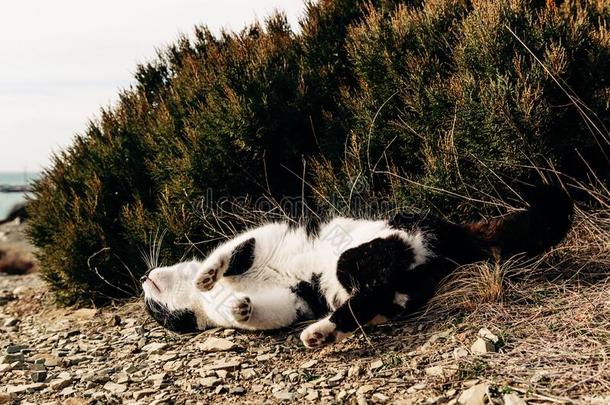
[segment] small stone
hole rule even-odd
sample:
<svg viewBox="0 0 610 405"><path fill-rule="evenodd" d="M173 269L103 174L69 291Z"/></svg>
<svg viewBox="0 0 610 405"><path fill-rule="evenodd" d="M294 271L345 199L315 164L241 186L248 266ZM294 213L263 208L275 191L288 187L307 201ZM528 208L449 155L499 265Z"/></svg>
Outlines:
<svg viewBox="0 0 610 405"><path fill-rule="evenodd" d="M119 394L124 392L128 389L126 384L118 384L111 381L108 381L103 387L105 390L110 392L113 394Z"/></svg>
<svg viewBox="0 0 610 405"><path fill-rule="evenodd" d="M80 335L81 334L80 330L76 329L74 329L67 332L62 333L62 337L65 338L67 338Z"/></svg>
<svg viewBox="0 0 610 405"><path fill-rule="evenodd" d="M478 336L483 338L489 340L495 344L499 342L499 337L494 334L486 328L481 328L478 332Z"/></svg>
<svg viewBox="0 0 610 405"><path fill-rule="evenodd" d="M305 397L306 400L309 401L315 401L318 399L319 395L318 391L316 390L311 389L307 391L307 395Z"/></svg>
<svg viewBox="0 0 610 405"><path fill-rule="evenodd" d="M202 351L207 352L229 351L235 348L235 343L226 339L213 337L209 337L205 342L197 344L197 348Z"/></svg>
<svg viewBox="0 0 610 405"><path fill-rule="evenodd" d="M436 365L438 366L434 366L428 367L424 370L427 375L438 377L449 377L455 375L457 372L457 367L453 366L446 366Z"/></svg>
<svg viewBox="0 0 610 405"><path fill-rule="evenodd" d="M371 370L376 370L381 368L385 365L384 364L382 360L379 360L372 362L370 365Z"/></svg>
<svg viewBox="0 0 610 405"><path fill-rule="evenodd" d="M215 364L206 366L206 369L211 370L234 370L238 369L241 365L242 364L241 360L230 360L232 361L227 361L220 363Z"/></svg>
<svg viewBox="0 0 610 405"><path fill-rule="evenodd" d="M381 393L374 393L371 398L375 403L384 403L388 401L389 399L389 397Z"/></svg>
<svg viewBox="0 0 610 405"><path fill-rule="evenodd" d="M453 352L453 356L455 359L459 359L465 357L466 357L470 354L469 353L466 349L462 347L457 347L459 348L455 348Z"/></svg>
<svg viewBox="0 0 610 405"><path fill-rule="evenodd" d="M204 387L207 388L211 388L215 386L220 383L220 379L216 377L204 377L199 380L200 384Z"/></svg>
<svg viewBox="0 0 610 405"><path fill-rule="evenodd" d="M31 377L33 382L40 383L45 381L47 377L47 372L45 371L34 371L33 373L32 371Z"/></svg>
<svg viewBox="0 0 610 405"><path fill-rule="evenodd" d="M19 345L9 345L8 347L7 345L6 352L8 354L13 354L18 353L25 349L27 349L27 346Z"/></svg>
<svg viewBox="0 0 610 405"><path fill-rule="evenodd" d="M241 370L241 377L245 379L251 379L255 377L257 375L254 369L252 368L246 368Z"/></svg>
<svg viewBox="0 0 610 405"><path fill-rule="evenodd" d="M15 326L19 323L21 322L20 319L12 317L8 318L7 318L3 324L4 327L10 327Z"/></svg>
<svg viewBox="0 0 610 405"><path fill-rule="evenodd" d="M44 363L43 363L45 367L54 367L58 366L59 362L60 361L58 357L53 355L48 355L44 357Z"/></svg>
<svg viewBox="0 0 610 405"><path fill-rule="evenodd" d="M21 363L24 361L24 357L23 353L15 353L13 354L7 354L1 357L0 360L0 364L11 364L17 362Z"/></svg>
<svg viewBox="0 0 610 405"><path fill-rule="evenodd" d="M444 376L444 368L441 366L433 366L425 368L425 372L427 375L439 377L440 375L440 377Z"/></svg>
<svg viewBox="0 0 610 405"><path fill-rule="evenodd" d="M340 372L335 375L327 380L329 384L330 383L336 383L344 379L344 374Z"/></svg>
<svg viewBox="0 0 610 405"><path fill-rule="evenodd" d="M459 397L457 403L461 405L485 405L485 397L487 394L488 388L488 384L478 384L469 388L463 392Z"/></svg>
<svg viewBox="0 0 610 405"><path fill-rule="evenodd" d="M473 344L471 347L471 352L477 354L484 354L488 353L495 352L495 346L493 342L484 338L478 338Z"/></svg>
<svg viewBox="0 0 610 405"><path fill-rule="evenodd" d="M71 385L72 381L71 379L57 378L59 379L52 380L49 385L50 385L50 388L56 391L59 391L68 386Z"/></svg>
<svg viewBox="0 0 610 405"><path fill-rule="evenodd" d="M300 365L300 368L305 369L311 368L312 367L318 363L318 361L316 360L310 360L306 362L305 362Z"/></svg>
<svg viewBox="0 0 610 405"><path fill-rule="evenodd" d="M65 388L60 392L61 397L62 396L70 396L74 395L74 393L78 392L73 387L69 386Z"/></svg>
<svg viewBox="0 0 610 405"><path fill-rule="evenodd" d="M29 388L29 385L25 384L21 385L10 385L6 387L6 392L13 395L17 394L17 395L21 394L26 393Z"/></svg>
<svg viewBox="0 0 610 405"><path fill-rule="evenodd" d="M360 367L357 365L353 366L348 369L348 377L358 377L361 371Z"/></svg>
<svg viewBox="0 0 610 405"><path fill-rule="evenodd" d="M122 372L117 375L116 383L120 384L124 384L129 382L130 380L129 374Z"/></svg>
<svg viewBox="0 0 610 405"><path fill-rule="evenodd" d="M214 393L217 395L221 394L227 390L226 386L222 385L219 385L215 388Z"/></svg>
<svg viewBox="0 0 610 405"><path fill-rule="evenodd" d="M514 393L508 393L510 394L505 394L503 397L504 405L527 405L526 401L525 401L516 394Z"/></svg>
<svg viewBox="0 0 610 405"><path fill-rule="evenodd" d="M273 393L273 395L277 400L282 401L293 401L295 396L295 394L291 392L285 391L280 391Z"/></svg>
<svg viewBox="0 0 610 405"><path fill-rule="evenodd" d="M157 393L158 392L157 390L149 389L145 389L141 390L134 392L133 396L135 400L139 400L146 397L150 396Z"/></svg>
<svg viewBox="0 0 610 405"><path fill-rule="evenodd" d="M407 389L407 393L409 393L411 394L424 389L428 386L424 383L418 383L412 386Z"/></svg>
<svg viewBox="0 0 610 405"><path fill-rule="evenodd" d="M235 334L235 329L225 329L224 331L223 329L222 335L223 337L227 337L231 336Z"/></svg>
<svg viewBox="0 0 610 405"><path fill-rule="evenodd" d="M376 388L372 385L363 385L358 388L356 392L359 395L365 394L374 390Z"/></svg>
<svg viewBox="0 0 610 405"><path fill-rule="evenodd" d="M146 345L142 347L142 351L148 352L152 354L161 352L161 351L165 350L168 346L166 343L154 342Z"/></svg>
<svg viewBox="0 0 610 405"><path fill-rule="evenodd" d="M246 391L245 390L242 386L238 386L234 387L229 390L229 394L234 395L241 395L245 394Z"/></svg>
<svg viewBox="0 0 610 405"><path fill-rule="evenodd" d="M71 315L72 318L80 320L90 320L94 319L97 315L97 311L96 309L86 308L82 308L73 312Z"/></svg>

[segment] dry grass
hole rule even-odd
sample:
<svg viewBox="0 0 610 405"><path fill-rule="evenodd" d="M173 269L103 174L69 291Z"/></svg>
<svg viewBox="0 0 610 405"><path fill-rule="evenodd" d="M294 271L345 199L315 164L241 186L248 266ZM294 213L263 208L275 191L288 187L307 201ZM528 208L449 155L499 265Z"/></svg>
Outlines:
<svg viewBox="0 0 610 405"><path fill-rule="evenodd" d="M576 209L574 227L563 243L543 256L533 260L516 257L503 263L487 262L465 266L444 282L437 295L423 313L413 320L407 321L404 327L411 331L417 325L425 324L433 330L441 330L451 327L456 328L456 336L470 335L480 327L488 327L501 337L502 347L499 353L488 356L470 357L456 361L459 372L452 378L454 383L474 378L490 382L499 392L516 391L527 397L530 403L556 403L610 403L610 271L610 208L599 204L596 209ZM455 368L456 359L426 354L418 361ZM445 352L460 342L458 338L447 344ZM462 342L467 349L468 343Z"/></svg>

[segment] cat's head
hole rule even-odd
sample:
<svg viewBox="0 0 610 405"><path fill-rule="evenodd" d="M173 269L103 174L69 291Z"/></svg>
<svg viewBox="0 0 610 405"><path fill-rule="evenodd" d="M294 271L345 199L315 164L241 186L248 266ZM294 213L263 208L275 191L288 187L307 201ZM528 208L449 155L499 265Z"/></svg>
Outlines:
<svg viewBox="0 0 610 405"><path fill-rule="evenodd" d="M196 261L177 263L171 266L155 268L141 278L144 295L144 301L147 312L162 326L177 333L190 333L205 329L207 322L202 302L201 291L195 286L195 277L200 263Z"/></svg>

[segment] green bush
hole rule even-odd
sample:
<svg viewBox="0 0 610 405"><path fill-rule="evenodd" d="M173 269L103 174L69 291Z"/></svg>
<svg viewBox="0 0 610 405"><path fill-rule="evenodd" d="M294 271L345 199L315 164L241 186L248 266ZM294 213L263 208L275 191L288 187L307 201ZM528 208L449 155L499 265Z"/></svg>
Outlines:
<svg viewBox="0 0 610 405"><path fill-rule="evenodd" d="M243 216L260 217L249 202L261 197L273 201L302 195L314 211L374 215L369 204L383 198L394 206L432 207L441 213L462 216L494 209L481 202L532 176L531 165L551 165L581 179L587 171L578 154L586 156L594 170L607 170L606 150L600 147L610 103L610 7L603 2L512 1L508 2L440 0L424 1L393 1L325 0L308 6L299 34L293 34L281 14L239 32L213 36L206 28L196 28L194 40L183 38L136 71L136 85L122 93L116 106L104 110L70 148L58 155L35 189L31 205L30 235L40 251L41 270L63 303L97 303L138 294L137 278L147 269L139 252L150 250L156 235L166 234L159 255L168 263L211 248L218 237L247 223ZM600 132L592 129L550 75L511 33L509 27L562 84L579 96ZM238 212L214 209L226 197L242 197Z"/></svg>

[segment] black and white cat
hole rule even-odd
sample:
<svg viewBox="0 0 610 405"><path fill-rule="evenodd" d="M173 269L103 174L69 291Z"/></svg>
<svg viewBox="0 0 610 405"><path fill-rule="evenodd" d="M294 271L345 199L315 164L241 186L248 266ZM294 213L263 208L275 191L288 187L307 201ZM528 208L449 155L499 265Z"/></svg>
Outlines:
<svg viewBox="0 0 610 405"><path fill-rule="evenodd" d="M301 333L301 339L307 347L318 347L341 339L362 325L384 321L397 315L410 313L420 308L431 298L440 281L460 265L487 259L492 255L506 258L522 252L531 255L538 254L561 241L570 228L573 206L568 196L555 188L538 188L529 201L529 209L489 221L458 225L435 219L410 215L398 215L390 220L372 220L336 218L314 229L290 226L286 223L271 223L245 232L217 247L202 261L195 260L154 269L142 278L146 307L151 316L166 328L178 332L193 332L216 326L257 330L282 328L301 320L317 319Z"/></svg>

